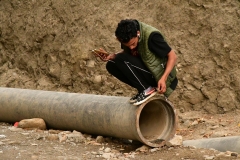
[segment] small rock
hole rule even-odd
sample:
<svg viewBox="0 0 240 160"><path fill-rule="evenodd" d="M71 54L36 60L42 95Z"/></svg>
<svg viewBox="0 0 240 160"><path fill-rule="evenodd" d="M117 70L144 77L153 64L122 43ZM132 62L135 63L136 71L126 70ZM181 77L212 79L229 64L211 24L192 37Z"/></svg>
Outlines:
<svg viewBox="0 0 240 160"><path fill-rule="evenodd" d="M190 146L188 147L192 150L195 150L197 148L194 146Z"/></svg>
<svg viewBox="0 0 240 160"><path fill-rule="evenodd" d="M7 137L4 135L0 135L0 139L5 138Z"/></svg>
<svg viewBox="0 0 240 160"><path fill-rule="evenodd" d="M96 141L98 143L104 143L105 141L103 137L104 136L97 136Z"/></svg>
<svg viewBox="0 0 240 160"><path fill-rule="evenodd" d="M174 147L169 147L168 149L169 151L174 149Z"/></svg>
<svg viewBox="0 0 240 160"><path fill-rule="evenodd" d="M48 134L50 135L46 136L46 139L52 141L60 139L59 138L57 134Z"/></svg>
<svg viewBox="0 0 240 160"><path fill-rule="evenodd" d="M97 152L93 152L95 151L91 152L91 154L96 155L97 155Z"/></svg>
<svg viewBox="0 0 240 160"><path fill-rule="evenodd" d="M112 148L111 153L120 154L121 152L117 150L113 149Z"/></svg>
<svg viewBox="0 0 240 160"><path fill-rule="evenodd" d="M73 142L68 142L74 146L78 145L77 144Z"/></svg>
<svg viewBox="0 0 240 160"><path fill-rule="evenodd" d="M199 135L203 135L207 132L203 129L200 129L199 131Z"/></svg>
<svg viewBox="0 0 240 160"><path fill-rule="evenodd" d="M190 120L185 120L183 124L183 126L188 127L192 124L191 123Z"/></svg>
<svg viewBox="0 0 240 160"><path fill-rule="evenodd" d="M92 141L92 138L91 137L87 137L86 140L88 141Z"/></svg>
<svg viewBox="0 0 240 160"><path fill-rule="evenodd" d="M40 157L36 155L32 155L31 158L34 159L38 160L39 158Z"/></svg>
<svg viewBox="0 0 240 160"><path fill-rule="evenodd" d="M1 142L7 142L11 140L9 139L5 139L1 140Z"/></svg>
<svg viewBox="0 0 240 160"><path fill-rule="evenodd" d="M169 147L174 146L178 146L182 145L183 141L183 140L182 136L178 135L175 135L170 141L166 142L166 145Z"/></svg>
<svg viewBox="0 0 240 160"><path fill-rule="evenodd" d="M221 152L215 156L219 157L228 157L228 155L224 152Z"/></svg>
<svg viewBox="0 0 240 160"><path fill-rule="evenodd" d="M6 144L4 143L0 141L0 146Z"/></svg>
<svg viewBox="0 0 240 160"><path fill-rule="evenodd" d="M60 142L65 142L67 139L67 135L65 134L59 134L58 137Z"/></svg>
<svg viewBox="0 0 240 160"><path fill-rule="evenodd" d="M93 135L85 134L84 134L82 135L86 138L90 138L91 140L92 136Z"/></svg>
<svg viewBox="0 0 240 160"><path fill-rule="evenodd" d="M75 130L71 133L76 134L81 134L82 136L82 133L78 131Z"/></svg>
<svg viewBox="0 0 240 160"><path fill-rule="evenodd" d="M95 66L95 61L93 60L89 60L86 62L86 66L90 68L94 68Z"/></svg>
<svg viewBox="0 0 240 160"><path fill-rule="evenodd" d="M102 144L95 142L93 143L92 144L92 145L99 146Z"/></svg>
<svg viewBox="0 0 240 160"><path fill-rule="evenodd" d="M219 128L219 125L217 125L210 127L211 130L215 130L215 129Z"/></svg>
<svg viewBox="0 0 240 160"><path fill-rule="evenodd" d="M205 160L211 160L215 159L215 156L212 156L204 155Z"/></svg>
<svg viewBox="0 0 240 160"><path fill-rule="evenodd" d="M223 131L216 131L212 133L210 137L213 138L219 137L223 137L226 133Z"/></svg>
<svg viewBox="0 0 240 160"><path fill-rule="evenodd" d="M69 134L73 132L68 131L63 131L59 133L62 134Z"/></svg>
<svg viewBox="0 0 240 160"><path fill-rule="evenodd" d="M124 92L125 91L119 89L114 92L117 94L123 94Z"/></svg>
<svg viewBox="0 0 240 160"><path fill-rule="evenodd" d="M15 145L22 144L18 141L10 141L6 144Z"/></svg>
<svg viewBox="0 0 240 160"><path fill-rule="evenodd" d="M154 148L149 150L151 151L149 152L154 152L158 151L158 148Z"/></svg>
<svg viewBox="0 0 240 160"><path fill-rule="evenodd" d="M93 81L93 82L97 84L101 84L102 80L102 79L101 75L95 75Z"/></svg>
<svg viewBox="0 0 240 160"><path fill-rule="evenodd" d="M40 140L44 140L45 138L45 136L43 135L38 134L37 138L35 139Z"/></svg>
<svg viewBox="0 0 240 160"><path fill-rule="evenodd" d="M24 128L22 129L27 128L31 128L29 129L34 128L35 128L43 130L46 130L46 125L44 120L40 118L33 118L31 119L25 119L20 121L18 125L19 128Z"/></svg>
<svg viewBox="0 0 240 160"><path fill-rule="evenodd" d="M32 143L34 144L30 144L33 146L38 146L38 144Z"/></svg>
<svg viewBox="0 0 240 160"><path fill-rule="evenodd" d="M107 147L104 151L106 153L110 153L111 151L111 149Z"/></svg>
<svg viewBox="0 0 240 160"><path fill-rule="evenodd" d="M129 154L130 153L124 153L124 154L126 158Z"/></svg>
<svg viewBox="0 0 240 160"><path fill-rule="evenodd" d="M194 126L198 124L198 121L196 120L194 121L193 121L191 125Z"/></svg>
<svg viewBox="0 0 240 160"><path fill-rule="evenodd" d="M135 149L137 150L135 151L146 152L151 148L148 146L144 145L142 147Z"/></svg>
<svg viewBox="0 0 240 160"><path fill-rule="evenodd" d="M179 111L180 113L184 113L185 111L185 109L184 108L180 108Z"/></svg>
<svg viewBox="0 0 240 160"><path fill-rule="evenodd" d="M72 141L70 142L82 143L86 141L86 139L82 134L81 132L73 131L73 133L69 134L67 134L67 140Z"/></svg>
<svg viewBox="0 0 240 160"><path fill-rule="evenodd" d="M224 127L228 126L228 122L221 122L218 124Z"/></svg>
<svg viewBox="0 0 240 160"><path fill-rule="evenodd" d="M133 152L127 157L130 158L134 159L135 157L135 152Z"/></svg>
<svg viewBox="0 0 240 160"><path fill-rule="evenodd" d="M19 132L24 130L21 128L17 128L13 126L8 128L10 129L9 130L13 132Z"/></svg>
<svg viewBox="0 0 240 160"><path fill-rule="evenodd" d="M108 159L113 158L114 154L110 153L103 153L102 156L104 159Z"/></svg>
<svg viewBox="0 0 240 160"><path fill-rule="evenodd" d="M103 151L104 150L104 146L100 148L99 147L99 151Z"/></svg>
<svg viewBox="0 0 240 160"><path fill-rule="evenodd" d="M21 133L21 134L26 136L30 134L31 133Z"/></svg>

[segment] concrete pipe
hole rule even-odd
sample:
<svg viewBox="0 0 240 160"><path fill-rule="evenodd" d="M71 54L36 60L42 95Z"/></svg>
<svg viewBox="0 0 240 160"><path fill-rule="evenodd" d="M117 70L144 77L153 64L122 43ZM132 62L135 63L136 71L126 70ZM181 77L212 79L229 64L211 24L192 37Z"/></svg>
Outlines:
<svg viewBox="0 0 240 160"><path fill-rule="evenodd" d="M143 104L137 107L129 103L129 97L108 96L88 94L69 93L61 92L45 91L24 89L8 88L0 87L0 121L11 123L19 121L23 119L36 118L40 118L44 119L46 124L49 129L74 130L94 135L98 135L114 137L139 141L151 147L158 147L162 146L175 135L177 119L175 111L172 105L162 97L154 97Z"/></svg>
<svg viewBox="0 0 240 160"><path fill-rule="evenodd" d="M240 136L231 136L227 137L211 138L206 139L192 140L187 140L183 142L183 145L186 146L194 146L198 148L202 148L211 149L209 148L215 149L222 152L230 151L240 153Z"/></svg>

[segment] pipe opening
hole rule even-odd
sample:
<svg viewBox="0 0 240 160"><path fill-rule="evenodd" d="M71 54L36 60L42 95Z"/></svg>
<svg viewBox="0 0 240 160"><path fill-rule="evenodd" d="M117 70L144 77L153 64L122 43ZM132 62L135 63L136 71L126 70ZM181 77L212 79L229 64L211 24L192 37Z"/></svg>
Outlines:
<svg viewBox="0 0 240 160"><path fill-rule="evenodd" d="M168 140L174 135L173 132L175 133L175 113L171 105L166 101L162 99L154 99L156 100L149 101L143 108L140 114L139 121L139 127L142 135L146 140L151 142L154 143L158 141L159 140Z"/></svg>

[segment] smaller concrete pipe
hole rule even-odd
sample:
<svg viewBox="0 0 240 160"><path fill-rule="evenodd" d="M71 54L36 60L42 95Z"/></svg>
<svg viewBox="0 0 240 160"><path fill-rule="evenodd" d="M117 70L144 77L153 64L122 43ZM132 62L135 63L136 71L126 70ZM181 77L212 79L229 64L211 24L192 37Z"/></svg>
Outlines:
<svg viewBox="0 0 240 160"><path fill-rule="evenodd" d="M177 119L175 111L172 105L162 97L154 97L137 107L129 103L129 97L108 96L88 94L69 93L48 91L10 88L0 87L0 122L6 122L10 123L17 122L23 119L36 118L43 118L48 128L66 130L76 130L85 133L96 135L108 136L127 139L136 140L153 147L159 147L163 145L175 135Z"/></svg>
<svg viewBox="0 0 240 160"><path fill-rule="evenodd" d="M211 149L209 148L215 149L222 152L230 151L240 153L240 136L229 136L231 137L227 137L211 138L205 139L193 140L189 140L183 141L183 145L186 146L193 146L198 148L202 148Z"/></svg>

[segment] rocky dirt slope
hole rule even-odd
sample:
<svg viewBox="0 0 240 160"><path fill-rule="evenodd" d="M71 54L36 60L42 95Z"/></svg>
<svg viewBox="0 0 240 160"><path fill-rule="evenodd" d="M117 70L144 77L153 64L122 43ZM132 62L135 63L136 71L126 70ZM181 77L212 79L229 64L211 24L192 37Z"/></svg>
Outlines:
<svg viewBox="0 0 240 160"><path fill-rule="evenodd" d="M110 52L118 51L120 47L114 36L115 27L121 19L134 18L152 25L161 30L169 43L176 52L178 57L177 63L179 84L176 90L170 98L171 101L180 113L180 129L179 134L183 135L185 139L193 138L208 137L215 133L214 137L228 135L239 135L239 126L240 120L238 111L240 107L240 60L240 0L164 0L160 1L154 0L134 0L130 1L92 0L71 1L63 0L34 0L30 1L26 0L0 0L0 87L26 88L31 89L98 94L103 95L130 96L136 91L120 82L106 72L104 63L95 61L89 50L101 47ZM162 160L169 153L169 158L174 157L187 159L196 158L192 153L198 156L198 151L184 150L187 155L182 155L183 149L172 152L166 149L161 152L157 158ZM12 136L5 125L1 125L3 130L0 134ZM9 143L11 149L21 148L24 144L17 147ZM200 120L203 116L215 122ZM34 146L35 142L28 142L25 146ZM37 157L42 153L44 149L40 149L40 151L36 151ZM11 153L4 149L3 154ZM78 152L71 152L71 156ZM27 140L32 138L25 136ZM148 155L143 158L149 159ZM210 126L219 126L214 128ZM1 140L5 144L9 144Z"/></svg>
<svg viewBox="0 0 240 160"><path fill-rule="evenodd" d="M0 24L0 86L72 92L130 96L135 92L106 73L104 63L96 63L88 50L102 47L110 52L119 51L119 45L114 36L115 27L121 19L134 18L152 25L161 30L178 56L178 76L180 81L177 90L171 99L182 111L197 110L205 110L211 113L223 113L239 108L240 86L239 56L240 42L240 18L239 1L235 0L200 1L196 0L185 1L181 0L171 1L122 1L68 1L64 0L52 1L26 1L14 1L1 0L0 11L1 15Z"/></svg>

